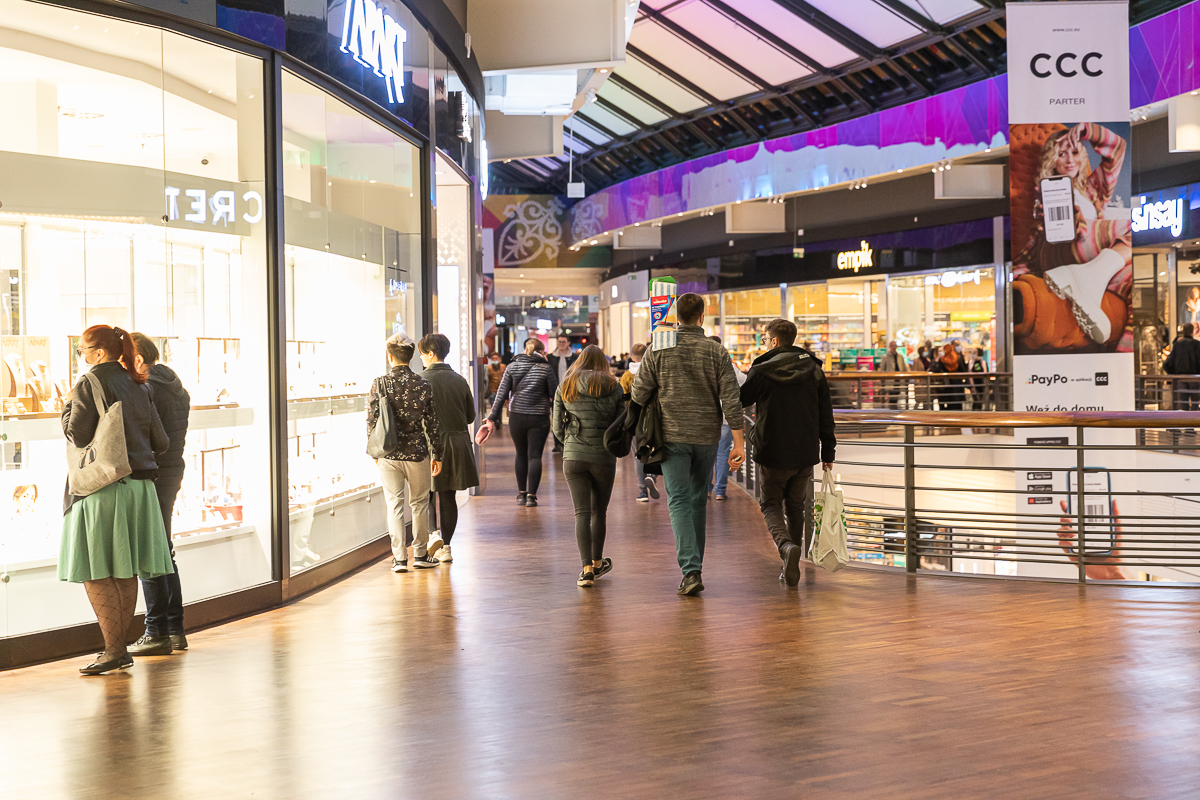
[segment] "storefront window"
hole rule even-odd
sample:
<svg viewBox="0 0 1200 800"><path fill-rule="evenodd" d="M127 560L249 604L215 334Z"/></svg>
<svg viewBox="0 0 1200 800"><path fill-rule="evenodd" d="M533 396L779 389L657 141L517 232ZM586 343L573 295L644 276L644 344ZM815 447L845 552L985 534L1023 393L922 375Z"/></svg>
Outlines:
<svg viewBox="0 0 1200 800"><path fill-rule="evenodd" d="M364 452L366 399L372 380L386 371L385 337L400 331L419 339L420 253L419 151L412 144L300 78L285 71L283 78L285 227L286 253L286 324L291 570L296 573L380 536L386 531L385 511L375 467Z"/></svg>
<svg viewBox="0 0 1200 800"><path fill-rule="evenodd" d="M631 316L632 332L630 348L622 352L629 352L633 345L638 343L649 344L650 340L650 301L637 301L632 304Z"/></svg>
<svg viewBox="0 0 1200 800"><path fill-rule="evenodd" d="M830 351L831 343L828 293L826 284L816 284L788 287L787 317L797 325L797 343L814 353L825 354ZM835 335L831 338L836 344L841 335Z"/></svg>
<svg viewBox="0 0 1200 800"><path fill-rule="evenodd" d="M722 336L720 302L720 295L716 293L712 293L702 295L705 302L705 307L704 318L702 323L706 335L710 336L715 335Z"/></svg>
<svg viewBox="0 0 1200 800"><path fill-rule="evenodd" d="M995 338L995 295L992 268L984 268L896 277L889 281L889 338L897 341L910 359L916 355L917 348L927 341L937 346L954 339L964 346L979 349L994 370L996 356L993 345Z"/></svg>
<svg viewBox="0 0 1200 800"><path fill-rule="evenodd" d="M143 333L157 344L163 362L177 373L192 398L184 483L174 508L173 535L186 603L234 591L271 580L267 299L263 63L257 59L156 28L17 0L0 0L0 102L7 113L0 131L0 285L0 402L0 568L9 578L0 588L0 635L16 635L90 621L93 617L82 589L56 580L66 468L59 414L83 367L74 356L80 335L89 325L108 324Z"/></svg>
<svg viewBox="0 0 1200 800"><path fill-rule="evenodd" d="M748 369L753 360L765 352L763 330L766 323L781 316L781 291L779 287L761 289L741 290L725 293L724 323L725 331L723 336L724 344L743 371Z"/></svg>
<svg viewBox="0 0 1200 800"><path fill-rule="evenodd" d="M473 260L471 256L471 213L472 187L448 161L439 153L436 168L437 188L437 295L435 328L450 339L451 351L445 361L474 387L474 372L471 361L471 312L474 306L471 300L471 277Z"/></svg>

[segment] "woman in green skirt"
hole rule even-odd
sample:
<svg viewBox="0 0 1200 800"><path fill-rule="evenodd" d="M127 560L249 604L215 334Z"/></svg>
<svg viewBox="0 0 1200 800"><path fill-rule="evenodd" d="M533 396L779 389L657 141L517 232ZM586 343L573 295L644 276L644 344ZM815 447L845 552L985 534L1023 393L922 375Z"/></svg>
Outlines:
<svg viewBox="0 0 1200 800"><path fill-rule="evenodd" d="M103 634L106 650L79 671L88 676L132 667L133 660L126 650L129 630L134 619L139 577L146 579L173 572L168 542L154 486L157 465L155 453L165 452L170 442L152 402L151 389L134 369L135 347L129 334L121 329L99 324L84 331L76 354L84 360L102 388L107 407L120 401L126 448L132 474L82 498L66 493L58 572L59 580L83 583ZM62 412L63 431L68 441L79 448L91 444L100 420L100 403L91 380L81 377Z"/></svg>

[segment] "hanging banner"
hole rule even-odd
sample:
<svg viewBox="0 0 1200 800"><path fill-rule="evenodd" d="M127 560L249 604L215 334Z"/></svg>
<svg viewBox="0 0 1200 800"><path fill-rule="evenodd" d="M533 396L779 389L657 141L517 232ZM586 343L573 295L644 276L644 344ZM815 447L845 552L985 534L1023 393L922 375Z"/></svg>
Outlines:
<svg viewBox="0 0 1200 800"><path fill-rule="evenodd" d="M1131 324L1132 256L1128 28L1127 2L1017 2L1006 5L1009 76L1010 180L1013 256L1014 409L1025 411L1134 410L1133 343Z"/></svg>

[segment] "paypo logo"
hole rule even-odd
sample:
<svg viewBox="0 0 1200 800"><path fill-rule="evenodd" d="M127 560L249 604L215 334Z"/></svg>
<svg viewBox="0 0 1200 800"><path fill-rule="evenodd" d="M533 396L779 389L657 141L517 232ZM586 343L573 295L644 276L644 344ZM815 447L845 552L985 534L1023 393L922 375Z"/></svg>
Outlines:
<svg viewBox="0 0 1200 800"><path fill-rule="evenodd" d="M1065 384L1068 381L1066 375L1057 374L1046 376L1034 375L1030 376L1026 383L1029 385L1034 385L1053 386L1059 383Z"/></svg>

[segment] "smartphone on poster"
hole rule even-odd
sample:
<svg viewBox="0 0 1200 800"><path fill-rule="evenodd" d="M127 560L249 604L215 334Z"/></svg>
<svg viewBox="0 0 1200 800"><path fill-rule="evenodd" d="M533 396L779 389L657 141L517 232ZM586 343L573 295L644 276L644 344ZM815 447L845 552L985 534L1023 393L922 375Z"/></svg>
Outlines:
<svg viewBox="0 0 1200 800"><path fill-rule="evenodd" d="M1075 237L1073 188L1070 177L1065 176L1042 179L1040 183L1046 241L1052 243L1072 241Z"/></svg>
<svg viewBox="0 0 1200 800"><path fill-rule="evenodd" d="M1113 514L1113 500L1111 492L1111 473L1102 468L1084 468L1084 499L1085 550L1087 555L1111 555L1116 547L1116 520ZM1067 491L1068 515L1075 515L1078 486L1077 470L1068 470ZM1078 547L1070 547L1070 553L1078 554Z"/></svg>

